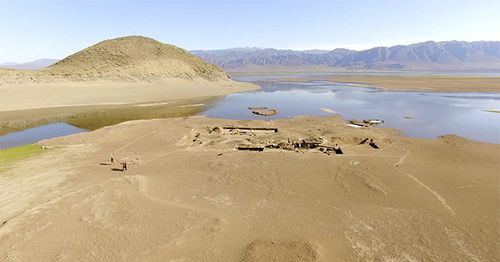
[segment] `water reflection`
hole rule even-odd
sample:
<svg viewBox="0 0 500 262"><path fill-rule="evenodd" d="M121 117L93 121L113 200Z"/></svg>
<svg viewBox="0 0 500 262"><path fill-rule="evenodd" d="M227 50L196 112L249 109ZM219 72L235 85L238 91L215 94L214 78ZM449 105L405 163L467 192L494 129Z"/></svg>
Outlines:
<svg viewBox="0 0 500 262"><path fill-rule="evenodd" d="M44 125L37 127L28 129L21 131L8 134L4 136L0 136L0 149L10 148L34 143L44 139L68 135L72 134L86 131L86 130L64 123L52 123L50 124Z"/></svg>
<svg viewBox="0 0 500 262"><path fill-rule="evenodd" d="M386 120L383 126L401 129L403 134L415 137L430 138L446 134L455 134L472 139L489 142L500 143L500 114L480 111L491 108L496 109L500 108L500 93L444 93L385 91L378 89L331 83L326 81L285 82L264 81L260 79L256 83L262 86L262 90L242 93L231 94L201 114L212 117L236 119L263 119L251 113L248 107L269 107L279 109L279 114L265 119L285 118L301 115L330 115L330 113L322 111L321 108L329 108L339 113L346 119L355 119L378 118Z"/></svg>

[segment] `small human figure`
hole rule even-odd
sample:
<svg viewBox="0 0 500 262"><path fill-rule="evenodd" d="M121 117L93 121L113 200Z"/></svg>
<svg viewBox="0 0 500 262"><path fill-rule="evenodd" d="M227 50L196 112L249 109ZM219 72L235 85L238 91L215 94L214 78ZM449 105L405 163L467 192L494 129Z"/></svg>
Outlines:
<svg viewBox="0 0 500 262"><path fill-rule="evenodd" d="M110 161L112 164L114 161L114 160L113 156L111 156Z"/></svg>
<svg viewBox="0 0 500 262"><path fill-rule="evenodd" d="M122 171L127 171L127 162L123 162L122 165Z"/></svg>

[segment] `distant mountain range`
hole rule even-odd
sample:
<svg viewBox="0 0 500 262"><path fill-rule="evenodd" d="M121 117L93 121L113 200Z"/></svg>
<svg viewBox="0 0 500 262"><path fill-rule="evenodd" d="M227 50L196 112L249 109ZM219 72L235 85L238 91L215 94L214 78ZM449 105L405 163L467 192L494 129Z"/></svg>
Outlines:
<svg viewBox="0 0 500 262"><path fill-rule="evenodd" d="M44 68L49 66L57 62L59 60L57 59L39 59L37 60L25 63L17 63L9 62L0 64L0 68L13 69L34 70L36 70Z"/></svg>
<svg viewBox="0 0 500 262"><path fill-rule="evenodd" d="M478 41L474 42L456 41L437 42L429 41L410 45L400 45L389 47L377 47L360 51L339 48L332 50L309 50L301 51L266 48L236 48L217 50L193 50L189 52L200 57L207 62L221 67L227 70L278 66L285 67L324 66L353 69L409 70L500 70L500 41ZM43 69L58 62L58 59L41 59L26 63L6 63L0 64L0 68L34 70Z"/></svg>
<svg viewBox="0 0 500 262"><path fill-rule="evenodd" d="M225 69L241 69L254 67L289 66L325 66L358 69L381 69L404 70L500 70L500 41L478 41L474 42L456 41L436 42L430 41L409 45L400 45L389 47L378 47L360 51L346 49L324 50L311 50L301 51L255 48L237 48L221 50L193 50L192 53L202 58L209 63L215 64Z"/></svg>

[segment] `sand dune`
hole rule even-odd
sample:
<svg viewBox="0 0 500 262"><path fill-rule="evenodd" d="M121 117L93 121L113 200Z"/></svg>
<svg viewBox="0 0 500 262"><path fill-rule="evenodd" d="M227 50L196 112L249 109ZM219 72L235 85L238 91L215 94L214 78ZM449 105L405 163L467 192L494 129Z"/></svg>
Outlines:
<svg viewBox="0 0 500 262"><path fill-rule="evenodd" d="M127 122L88 133L84 133L41 142L55 147L35 157L18 162L4 163L6 168L0 175L0 218L3 223L0 228L0 259L5 260L86 260L103 261L116 260L193 261L408 261L493 261L498 257L497 244L500 238L498 230L498 158L499 146L471 141L454 136L446 136L436 140L412 139L399 136L395 130L374 128L354 129L347 127L339 117L315 118L309 117L272 121L241 121L191 117L184 118ZM129 161L128 172L114 171L119 165L108 165L110 153L118 160ZM278 132L262 130L224 129L233 126L278 128ZM237 151L236 147L242 144L264 148L263 152ZM319 141L325 148L308 149L307 141ZM374 148L364 142L366 138L373 139L380 149ZM344 154L325 150L339 145ZM288 148L295 143L301 148Z"/></svg>

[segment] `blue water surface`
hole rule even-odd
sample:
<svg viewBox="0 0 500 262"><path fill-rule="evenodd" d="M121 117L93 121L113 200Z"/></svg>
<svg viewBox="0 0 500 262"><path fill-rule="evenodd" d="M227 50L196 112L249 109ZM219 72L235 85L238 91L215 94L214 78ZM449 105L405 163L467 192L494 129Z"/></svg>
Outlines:
<svg viewBox="0 0 500 262"><path fill-rule="evenodd" d="M210 117L236 119L266 119L287 118L302 115L326 116L331 114L320 109L325 108L333 110L346 119L359 119L378 118L386 121L382 126L400 129L404 135L423 138L433 138L447 134L456 134L463 137L486 142L500 143L500 114L482 111L486 109L500 109L500 93L450 93L387 91L379 89L325 81L288 82L272 81L266 81L262 78L242 79L241 80L252 81L263 88L256 91L230 94L207 110L201 113ZM278 109L278 114L270 117L264 117L252 114L248 107L266 107Z"/></svg>
<svg viewBox="0 0 500 262"><path fill-rule="evenodd" d="M51 138L63 136L86 131L87 130L70 125L66 123L58 122L60 123L53 123L32 128L17 132L10 133L6 135L0 137L0 149L4 149L35 143L41 140Z"/></svg>

